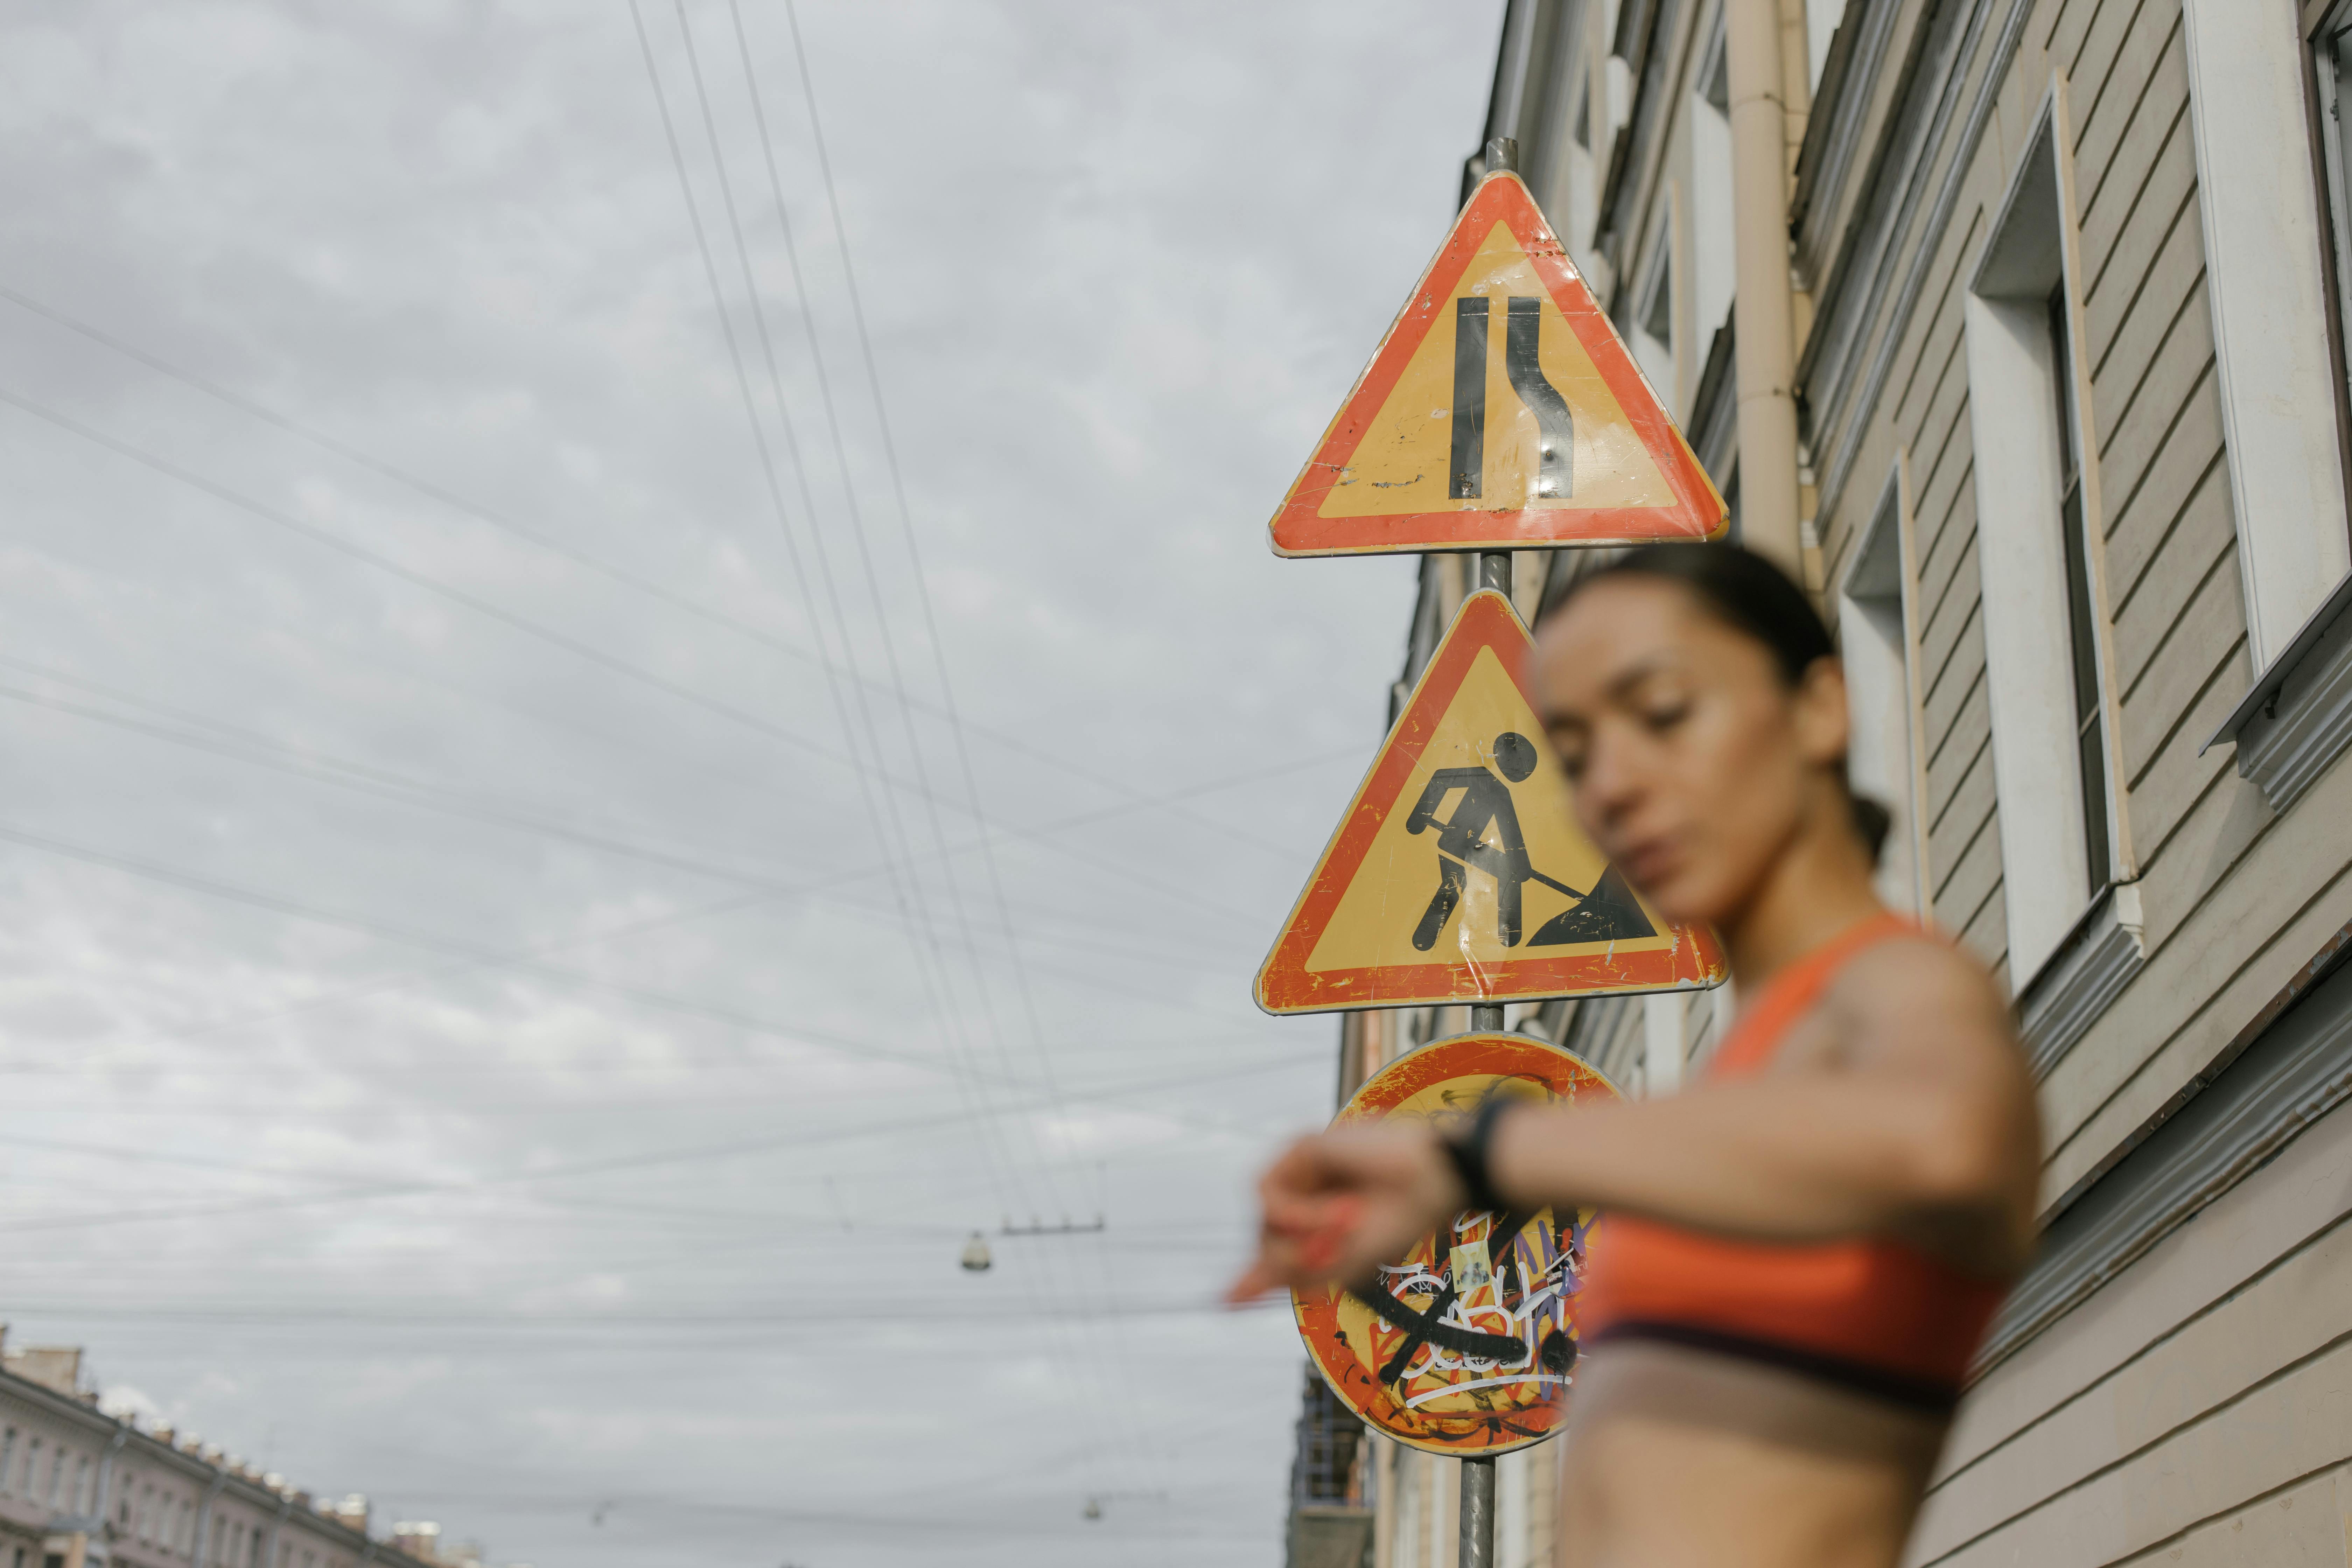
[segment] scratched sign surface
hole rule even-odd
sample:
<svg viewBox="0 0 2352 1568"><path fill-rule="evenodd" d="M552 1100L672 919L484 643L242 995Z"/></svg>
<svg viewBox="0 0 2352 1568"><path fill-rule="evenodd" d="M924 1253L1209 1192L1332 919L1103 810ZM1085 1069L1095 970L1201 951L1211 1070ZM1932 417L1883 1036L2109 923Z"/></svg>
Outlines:
<svg viewBox="0 0 2352 1568"><path fill-rule="evenodd" d="M1593 544L1711 539L1725 531L1728 510L1515 174L1493 173L1482 182L1269 525L1275 552L1290 556L1491 548L1562 542Z"/></svg>
<svg viewBox="0 0 2352 1568"><path fill-rule="evenodd" d="M1488 1456L1539 1441L1553 1431L1577 1353L1575 1306L1591 1210L1563 1218L1546 1210L1460 1214L1379 1275L1376 1288L1293 1292L1294 1313L1312 1359L1335 1393L1364 1419L1400 1442L1434 1453ZM1440 1041L1404 1057L1368 1080L1333 1123L1465 1115L1495 1089L1542 1101L1612 1098L1616 1091L1600 1074L1570 1053L1520 1035L1472 1035Z"/></svg>
<svg viewBox="0 0 2352 1568"><path fill-rule="evenodd" d="M1721 983L1725 963L1711 931L1670 924L1637 895L1574 824L1567 780L1538 722L1520 673L1530 638L1503 595L1484 590L1468 597L1414 689L1257 976L1256 1000L1269 1013L1705 987Z"/></svg>

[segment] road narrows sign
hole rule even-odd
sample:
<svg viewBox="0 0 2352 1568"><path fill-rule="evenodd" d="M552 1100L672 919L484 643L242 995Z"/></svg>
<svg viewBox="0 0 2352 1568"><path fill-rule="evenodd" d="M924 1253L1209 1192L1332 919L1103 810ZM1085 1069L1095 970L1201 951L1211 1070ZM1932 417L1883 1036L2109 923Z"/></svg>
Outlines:
<svg viewBox="0 0 2352 1568"><path fill-rule="evenodd" d="M1514 173L1497 172L1485 177L1275 516L1269 530L1276 554L1299 556L1706 540L1724 533L1728 510Z"/></svg>
<svg viewBox="0 0 2352 1568"><path fill-rule="evenodd" d="M1258 1005L1272 1014L1706 987L1724 979L1724 959L1711 931L1670 925L1634 891L1574 826L1567 780L1538 724L1521 672L1531 640L1507 598L1483 590L1468 596L1415 688L1256 977Z"/></svg>
<svg viewBox="0 0 2352 1568"><path fill-rule="evenodd" d="M1488 1457L1540 1441L1555 1429L1578 1352L1575 1309L1593 1210L1561 1215L1545 1208L1503 1213L1463 1212L1357 1289L1324 1287L1293 1292L1294 1317L1315 1365L1339 1398L1369 1423L1409 1447L1453 1456ZM1335 1118L1334 1126L1387 1120L1424 1120L1470 1113L1489 1091L1557 1103L1613 1099L1617 1092L1601 1074L1569 1052L1524 1036L1482 1034L1441 1040L1393 1062L1369 1079Z"/></svg>

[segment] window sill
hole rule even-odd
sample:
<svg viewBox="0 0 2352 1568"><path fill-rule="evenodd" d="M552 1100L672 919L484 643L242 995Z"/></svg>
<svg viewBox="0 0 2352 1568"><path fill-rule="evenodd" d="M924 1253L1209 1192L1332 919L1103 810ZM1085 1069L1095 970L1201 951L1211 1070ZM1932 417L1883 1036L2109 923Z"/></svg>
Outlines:
<svg viewBox="0 0 2352 1568"><path fill-rule="evenodd" d="M2200 751L2227 741L2236 742L2238 772L2259 784L2273 809L2284 813L2352 742L2352 577L2347 575Z"/></svg>
<svg viewBox="0 0 2352 1568"><path fill-rule="evenodd" d="M2104 891L2019 996L2021 1031L2036 1081L2044 1078L2071 1050L2146 962L2141 904L2137 884L2118 884Z"/></svg>

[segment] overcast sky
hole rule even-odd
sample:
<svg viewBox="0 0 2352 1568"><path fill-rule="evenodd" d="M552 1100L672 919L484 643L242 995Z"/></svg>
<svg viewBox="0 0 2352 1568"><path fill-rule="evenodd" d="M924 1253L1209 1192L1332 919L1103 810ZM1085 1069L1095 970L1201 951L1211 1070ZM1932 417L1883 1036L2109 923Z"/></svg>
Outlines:
<svg viewBox="0 0 2352 1568"><path fill-rule="evenodd" d="M1247 1183L1275 1139L1329 1113L1336 1023L1258 1016L1248 980L1377 742L1412 592L1410 560L1275 562L1263 525L1442 234L1484 110L1500 0L1158 5L805 0L800 24L841 221L835 225L793 36L780 1L654 0L596 0L360 4L26 0L0 19L0 1312L15 1342L86 1344L110 1397L290 1477L546 1568L632 1564L1276 1563L1303 1357L1286 1313L1206 1309L1240 1254ZM1101 1235L996 1241L992 1273L956 1268L971 1230L1102 1215Z"/></svg>

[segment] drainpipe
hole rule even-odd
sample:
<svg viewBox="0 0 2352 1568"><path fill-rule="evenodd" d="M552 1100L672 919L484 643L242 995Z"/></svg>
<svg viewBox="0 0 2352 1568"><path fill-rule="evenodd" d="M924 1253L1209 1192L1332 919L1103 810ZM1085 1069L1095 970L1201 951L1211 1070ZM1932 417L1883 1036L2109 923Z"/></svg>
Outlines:
<svg viewBox="0 0 2352 1568"><path fill-rule="evenodd" d="M1788 241L1787 129L1780 9L1777 0L1726 0L1726 40L1734 191L1736 372L1739 528L1741 542L1803 582L1800 526L1799 426L1794 395L1795 328Z"/></svg>

